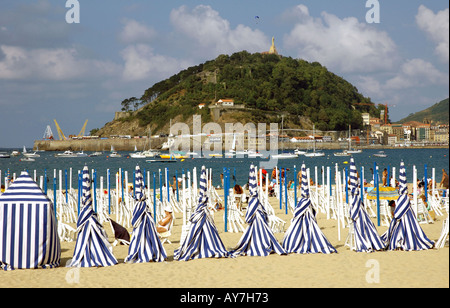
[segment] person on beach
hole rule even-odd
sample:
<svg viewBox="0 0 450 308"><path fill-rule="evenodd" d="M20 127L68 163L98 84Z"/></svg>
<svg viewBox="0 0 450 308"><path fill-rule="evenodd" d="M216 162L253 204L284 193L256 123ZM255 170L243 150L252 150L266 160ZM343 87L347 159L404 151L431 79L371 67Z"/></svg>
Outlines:
<svg viewBox="0 0 450 308"><path fill-rule="evenodd" d="M165 211L165 217L159 221L157 226L156 229L158 233L162 233L167 232L171 222L172 222L173 218L172 213L172 209L170 206L166 206Z"/></svg>
<svg viewBox="0 0 450 308"><path fill-rule="evenodd" d="M396 203L395 205L395 200L390 200L388 204L390 208L392 217L394 217L395 207Z"/></svg>
<svg viewBox="0 0 450 308"><path fill-rule="evenodd" d="M383 187L386 187L387 185L387 177L388 173L386 168L385 168L382 173L382 183Z"/></svg>
<svg viewBox="0 0 450 308"><path fill-rule="evenodd" d="M233 189L233 193L238 196L235 197L235 201L239 210L241 210L242 204L242 195L244 192L243 188L240 185L236 184Z"/></svg>
<svg viewBox="0 0 450 308"><path fill-rule="evenodd" d="M444 187L445 189L449 189L449 177L445 170L446 169L442 169L442 179L440 183L440 187Z"/></svg>

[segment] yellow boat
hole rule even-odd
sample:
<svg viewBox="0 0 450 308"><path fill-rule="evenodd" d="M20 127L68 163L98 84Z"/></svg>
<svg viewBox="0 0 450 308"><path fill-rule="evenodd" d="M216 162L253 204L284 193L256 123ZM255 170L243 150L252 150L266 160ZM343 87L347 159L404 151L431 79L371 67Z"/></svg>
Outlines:
<svg viewBox="0 0 450 308"><path fill-rule="evenodd" d="M224 155L220 154L212 153L214 154L209 154L210 157L221 157Z"/></svg>
<svg viewBox="0 0 450 308"><path fill-rule="evenodd" d="M187 158L187 156L179 154L162 154L161 153L160 158L165 159L182 159Z"/></svg>

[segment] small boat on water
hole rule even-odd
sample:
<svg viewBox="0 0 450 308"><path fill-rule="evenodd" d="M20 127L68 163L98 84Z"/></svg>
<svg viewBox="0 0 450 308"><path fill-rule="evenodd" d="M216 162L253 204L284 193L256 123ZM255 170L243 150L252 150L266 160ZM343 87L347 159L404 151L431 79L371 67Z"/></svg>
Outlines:
<svg viewBox="0 0 450 308"><path fill-rule="evenodd" d="M350 153L348 151L344 150L345 151L335 153L332 155L340 157L341 156L350 156Z"/></svg>
<svg viewBox="0 0 450 308"><path fill-rule="evenodd" d="M21 153L23 154L23 156L31 158L35 158L40 157L40 154L38 154L35 152L31 153L25 152Z"/></svg>
<svg viewBox="0 0 450 308"><path fill-rule="evenodd" d="M325 156L325 153L323 152L317 152L313 151L315 152L310 152L303 155L306 157L320 157Z"/></svg>
<svg viewBox="0 0 450 308"><path fill-rule="evenodd" d="M25 158L21 158L20 161L25 162L31 162L35 161L35 159L31 157L23 157Z"/></svg>
<svg viewBox="0 0 450 308"><path fill-rule="evenodd" d="M357 154L362 153L362 150L360 149L356 150L348 150L347 153L352 154Z"/></svg>
<svg viewBox="0 0 450 308"><path fill-rule="evenodd" d="M112 158L118 158L123 156L116 151L115 150L113 146L111 144L111 154L108 156Z"/></svg>
<svg viewBox="0 0 450 308"><path fill-rule="evenodd" d="M147 157L144 153L137 150L137 146L135 144L134 151L135 152L129 153L131 158L145 158Z"/></svg>
<svg viewBox="0 0 450 308"><path fill-rule="evenodd" d="M380 151L374 154L373 155L373 156L378 157L387 157L387 155L384 151Z"/></svg>
<svg viewBox="0 0 450 308"><path fill-rule="evenodd" d="M11 152L11 156L16 156L20 155L20 152L16 150L14 150Z"/></svg>
<svg viewBox="0 0 450 308"><path fill-rule="evenodd" d="M10 158L10 154L8 154L5 152L0 152L0 158Z"/></svg>
<svg viewBox="0 0 450 308"><path fill-rule="evenodd" d="M55 154L55 157L66 157L64 158L71 157L77 157L77 155L71 151L69 150L64 151L63 153L59 153Z"/></svg>
<svg viewBox="0 0 450 308"><path fill-rule="evenodd" d="M279 154L271 155L271 158L278 159L290 159L297 158L298 156L297 154L291 153L281 153Z"/></svg>
<svg viewBox="0 0 450 308"><path fill-rule="evenodd" d="M298 150L300 149L295 149L294 152L294 154L301 155L303 155L307 153L306 151Z"/></svg>
<svg viewBox="0 0 450 308"><path fill-rule="evenodd" d="M215 153L209 154L210 157L223 157L223 155L221 154Z"/></svg>
<svg viewBox="0 0 450 308"><path fill-rule="evenodd" d="M305 157L320 157L325 156L325 153L323 152L316 152L316 144L315 129L315 125L313 125L313 132L312 136L313 140L313 152L309 152L304 154Z"/></svg>
<svg viewBox="0 0 450 308"><path fill-rule="evenodd" d="M112 158L118 158L123 156L116 151L112 151L110 155L108 156Z"/></svg>
<svg viewBox="0 0 450 308"><path fill-rule="evenodd" d="M173 154L164 154L158 155L161 157L159 158L166 159L180 159L187 158L189 157L185 155L172 153Z"/></svg>
<svg viewBox="0 0 450 308"><path fill-rule="evenodd" d="M88 154L87 154L82 151L76 153L76 157L88 157Z"/></svg>
<svg viewBox="0 0 450 308"><path fill-rule="evenodd" d="M90 157L94 157L103 155L103 153L98 151L95 152L88 155Z"/></svg>

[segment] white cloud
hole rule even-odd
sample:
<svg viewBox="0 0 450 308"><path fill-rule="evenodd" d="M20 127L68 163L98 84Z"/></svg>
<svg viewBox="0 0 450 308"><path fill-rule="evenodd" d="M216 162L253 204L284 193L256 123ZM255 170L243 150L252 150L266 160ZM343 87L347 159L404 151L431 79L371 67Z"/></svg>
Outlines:
<svg viewBox="0 0 450 308"><path fill-rule="evenodd" d="M402 66L397 76L387 81L385 87L387 89L391 89L396 90L401 89L405 89L413 87L423 87L433 85L444 85L448 84L449 80L448 75L441 72L437 69L430 63L421 59L413 59L405 62Z"/></svg>
<svg viewBox="0 0 450 308"><path fill-rule="evenodd" d="M428 36L436 45L435 53L437 54L441 61L448 63L449 61L449 8L442 10L435 14L434 12L423 5L421 5L418 10L416 17L416 22L419 28L427 34Z"/></svg>
<svg viewBox="0 0 450 308"><path fill-rule="evenodd" d="M334 15L323 11L320 18L315 18L309 15L308 7L301 5L293 9L291 13L298 16L298 21L289 34L285 35L284 40L284 45L287 49L292 51L300 58L310 61L317 61L328 67L338 70L345 73L364 72L371 72L390 69L395 63L398 58L396 45L386 32L380 31L375 27L368 24L359 22L357 18L351 17L341 19Z"/></svg>
<svg viewBox="0 0 450 308"><path fill-rule="evenodd" d="M180 61L176 59L167 56L155 54L150 46L146 44L135 44L127 47L120 53L124 61L123 77L126 81L130 81L146 79L151 77L154 80L160 78L166 78L171 74L175 74L181 69L187 67L188 64L184 61Z"/></svg>
<svg viewBox="0 0 450 308"><path fill-rule="evenodd" d="M129 19L125 19L123 22L124 26L123 30L119 34L119 40L123 43L127 44L142 43L149 42L156 37L157 33L152 27L149 27L135 20Z"/></svg>
<svg viewBox="0 0 450 308"><path fill-rule="evenodd" d="M42 80L51 80L55 81L68 80L76 78L84 78L87 76L91 77L108 75L117 71L118 66L111 62L89 59L84 59L80 58L75 48L57 48L51 49L47 48L27 49L20 47L4 45L0 45L0 51L3 56L0 62L0 79L13 80L23 80L27 79Z"/></svg>
<svg viewBox="0 0 450 308"><path fill-rule="evenodd" d="M182 6L171 11L170 20L176 31L189 39L185 42L190 45L186 49L195 50L196 54L201 54L205 56L216 56L220 54L237 52L242 50L246 50L250 52L259 52L267 50L270 45L270 40L259 30L254 30L247 26L240 24L233 29L228 20L222 18L217 11L206 5L199 5L190 11L187 6Z"/></svg>

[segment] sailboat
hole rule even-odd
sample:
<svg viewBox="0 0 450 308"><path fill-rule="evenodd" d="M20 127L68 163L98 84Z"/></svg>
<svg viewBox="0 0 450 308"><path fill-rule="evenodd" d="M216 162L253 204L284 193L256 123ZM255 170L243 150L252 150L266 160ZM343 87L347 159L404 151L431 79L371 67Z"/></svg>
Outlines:
<svg viewBox="0 0 450 308"><path fill-rule="evenodd" d="M316 147L315 130L315 125L313 125L313 152L309 152L304 154L304 156L309 157L320 157L325 156L325 153L323 152L316 152Z"/></svg>
<svg viewBox="0 0 450 308"><path fill-rule="evenodd" d="M351 139L350 124L349 126L348 143L348 150L344 150L341 152L334 153L334 156L350 156L349 149L350 151L351 145Z"/></svg>
<svg viewBox="0 0 450 308"><path fill-rule="evenodd" d="M111 154L108 156L113 158L122 157L122 155L117 153L118 152L114 150L114 146L112 144L111 147Z"/></svg>
<svg viewBox="0 0 450 308"><path fill-rule="evenodd" d="M31 153L28 153L25 146L23 146L23 149L22 153L25 157L32 158L40 157L40 155L35 152Z"/></svg>
<svg viewBox="0 0 450 308"><path fill-rule="evenodd" d="M146 158L146 155L143 154L143 152L139 152L137 149L137 147L135 144L134 151L133 153L130 153L130 157L133 158Z"/></svg>
<svg viewBox="0 0 450 308"><path fill-rule="evenodd" d="M272 155L271 154L271 158L278 159L288 159L297 158L298 156L297 154L284 152L284 141L283 143L283 153ZM282 133L284 132L283 121L282 122L282 130L281 128Z"/></svg>
<svg viewBox="0 0 450 308"><path fill-rule="evenodd" d="M149 149L147 150L145 150L141 153L146 156L145 157L149 158L154 157L160 154L159 153L159 152L152 149L151 144L151 131L149 128L148 140L149 138Z"/></svg>
<svg viewBox="0 0 450 308"><path fill-rule="evenodd" d="M351 145L352 139L351 141L350 131L350 127L351 127L349 124L349 149L346 151L350 154L357 154L362 152L362 150L360 149L352 149Z"/></svg>
<svg viewBox="0 0 450 308"><path fill-rule="evenodd" d="M231 149L228 150L225 154L226 157L234 157L236 154L236 136L233 132L233 139Z"/></svg>

